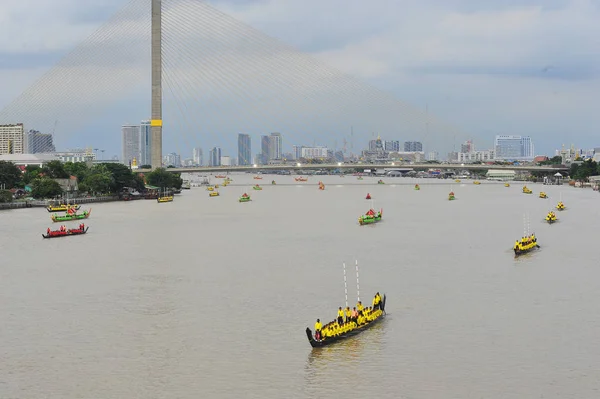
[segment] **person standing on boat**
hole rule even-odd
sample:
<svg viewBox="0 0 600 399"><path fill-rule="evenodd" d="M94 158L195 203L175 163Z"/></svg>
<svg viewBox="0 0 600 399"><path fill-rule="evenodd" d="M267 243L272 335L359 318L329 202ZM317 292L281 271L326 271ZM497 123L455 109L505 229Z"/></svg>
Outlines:
<svg viewBox="0 0 600 399"><path fill-rule="evenodd" d="M340 325L342 325L344 322L344 312L342 308L343 307L339 307L337 315L338 315L337 319L337 323Z"/></svg>
<svg viewBox="0 0 600 399"><path fill-rule="evenodd" d="M379 292L377 292L373 299L373 310L375 310L379 309L381 300L381 298L379 294Z"/></svg>
<svg viewBox="0 0 600 399"><path fill-rule="evenodd" d="M351 321L351 311L349 307L346 307L345 311L345 315L346 319L345 317L346 323L347 323Z"/></svg>
<svg viewBox="0 0 600 399"><path fill-rule="evenodd" d="M315 329L315 338L316 340L320 340L321 339L321 335L322 325L319 318L317 320L314 327Z"/></svg>
<svg viewBox="0 0 600 399"><path fill-rule="evenodd" d="M351 313L351 320L356 323L357 323L358 317L358 312L356 308L357 307L354 307Z"/></svg>

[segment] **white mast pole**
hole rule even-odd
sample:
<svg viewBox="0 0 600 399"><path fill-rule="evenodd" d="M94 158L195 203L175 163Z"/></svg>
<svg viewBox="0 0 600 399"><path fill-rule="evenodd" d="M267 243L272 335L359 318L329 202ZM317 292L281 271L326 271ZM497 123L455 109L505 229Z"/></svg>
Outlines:
<svg viewBox="0 0 600 399"><path fill-rule="evenodd" d="M356 259L356 274L357 292L357 301L360 302L360 298L359 281L359 276L358 261Z"/></svg>
<svg viewBox="0 0 600 399"><path fill-rule="evenodd" d="M348 306L348 302L347 285L346 270L346 266L344 261L343 265L344 277L345 295L345 302L347 308Z"/></svg>

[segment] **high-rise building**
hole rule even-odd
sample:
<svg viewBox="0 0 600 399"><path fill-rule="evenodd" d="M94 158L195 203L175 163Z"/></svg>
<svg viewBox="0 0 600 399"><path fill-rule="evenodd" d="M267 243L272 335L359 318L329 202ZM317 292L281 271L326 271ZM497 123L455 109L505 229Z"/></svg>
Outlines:
<svg viewBox="0 0 600 399"><path fill-rule="evenodd" d="M122 163L129 165L135 158L137 166L147 165L151 165L151 146L152 142L151 131L151 124L149 120L144 120L138 125L122 125Z"/></svg>
<svg viewBox="0 0 600 399"><path fill-rule="evenodd" d="M223 166L231 166L232 164L232 160L230 156L221 156L220 161L220 165Z"/></svg>
<svg viewBox="0 0 600 399"><path fill-rule="evenodd" d="M181 167L181 156L178 154L173 152L168 154L163 157L163 163L166 167L167 166Z"/></svg>
<svg viewBox="0 0 600 399"><path fill-rule="evenodd" d="M502 135L497 135L495 138L495 144L494 148L495 152L495 158L502 160L533 160L534 156L534 147L530 137L526 136Z"/></svg>
<svg viewBox="0 0 600 399"><path fill-rule="evenodd" d="M209 157L209 166L221 166L221 148L219 147L215 147L210 150Z"/></svg>
<svg viewBox="0 0 600 399"><path fill-rule="evenodd" d="M203 152L202 148L194 148L193 151L193 164L197 166L202 166L203 164Z"/></svg>
<svg viewBox="0 0 600 399"><path fill-rule="evenodd" d="M439 153L435 151L428 152L426 160L429 161L436 161L440 160L439 157Z"/></svg>
<svg viewBox="0 0 600 399"><path fill-rule="evenodd" d="M24 127L22 123L14 124L0 125L0 154L22 154L24 150Z"/></svg>
<svg viewBox="0 0 600 399"><path fill-rule="evenodd" d="M252 160L251 147L251 139L249 135L240 133L238 136L238 165L250 165Z"/></svg>
<svg viewBox="0 0 600 399"><path fill-rule="evenodd" d="M283 147L282 142L282 134L275 132L270 134L269 139L270 139L269 150L269 161L274 160L281 160L282 158Z"/></svg>
<svg viewBox="0 0 600 399"><path fill-rule="evenodd" d="M344 154L342 150L338 150L334 152L334 157L336 162L343 162L344 160Z"/></svg>
<svg viewBox="0 0 600 399"><path fill-rule="evenodd" d="M421 142L411 141L406 141L408 142L404 142L404 152L422 152L423 150L422 144Z"/></svg>
<svg viewBox="0 0 600 399"><path fill-rule="evenodd" d="M302 156L302 148L303 150L304 146L298 146L296 145L292 147L292 153L293 159L300 159Z"/></svg>
<svg viewBox="0 0 600 399"><path fill-rule="evenodd" d="M268 164L269 160L270 149L271 143L270 136L263 136L265 135L261 136L261 150L260 163L263 164Z"/></svg>
<svg viewBox="0 0 600 399"><path fill-rule="evenodd" d="M302 148L302 158L309 159L324 159L328 157L328 148L326 147L306 147Z"/></svg>
<svg viewBox="0 0 600 399"><path fill-rule="evenodd" d="M129 165L135 158L139 165L143 165L137 161L141 159L140 143L140 125L122 125L122 158L121 160L124 165Z"/></svg>
<svg viewBox="0 0 600 399"><path fill-rule="evenodd" d="M38 131L34 130L30 130L24 134L24 153L30 154L43 153L52 153L56 151L55 147L53 143L53 139L52 134L43 134Z"/></svg>
<svg viewBox="0 0 600 399"><path fill-rule="evenodd" d="M475 148L473 143L469 140L462 144L461 145L461 153L471 153L475 151Z"/></svg>
<svg viewBox="0 0 600 399"><path fill-rule="evenodd" d="M140 152L139 159L137 159L137 163L139 166L146 165L151 165L151 146L152 142L151 129L151 123L148 119L144 121L141 121L140 128L140 138L139 136L140 144Z"/></svg>
<svg viewBox="0 0 600 399"><path fill-rule="evenodd" d="M385 151L390 152L399 152L400 150L400 142L397 140L393 140L391 141L385 141L384 146Z"/></svg>

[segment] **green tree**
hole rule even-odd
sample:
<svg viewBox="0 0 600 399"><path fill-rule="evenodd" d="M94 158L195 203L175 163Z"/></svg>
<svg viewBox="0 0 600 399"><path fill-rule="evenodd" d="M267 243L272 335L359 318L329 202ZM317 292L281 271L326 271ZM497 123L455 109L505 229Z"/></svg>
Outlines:
<svg viewBox="0 0 600 399"><path fill-rule="evenodd" d="M68 178L70 177L65 168L64 164L58 160L48 162L43 168L44 175L50 178Z"/></svg>
<svg viewBox="0 0 600 399"><path fill-rule="evenodd" d="M35 179L32 184L32 196L39 199L55 197L61 195L63 191L60 185L54 180L47 177L40 177L42 178Z"/></svg>
<svg viewBox="0 0 600 399"><path fill-rule="evenodd" d="M132 181L131 187L137 189L135 190L141 191L145 190L145 182L143 177L139 174L134 174L133 179L133 183Z"/></svg>
<svg viewBox="0 0 600 399"><path fill-rule="evenodd" d="M580 163L572 163L570 170L570 175L572 179L582 182L587 181L590 176L597 175L599 171L598 169L598 165L593 159L589 159L585 161Z"/></svg>
<svg viewBox="0 0 600 399"><path fill-rule="evenodd" d="M539 162L538 165L542 166L545 165L561 165L562 163L562 157L560 156L555 156L547 160Z"/></svg>
<svg viewBox="0 0 600 399"><path fill-rule="evenodd" d="M8 190L0 190L0 203L7 203L12 202L13 198L13 197L12 193Z"/></svg>
<svg viewBox="0 0 600 399"><path fill-rule="evenodd" d="M0 161L0 186L4 185L4 188L9 189L13 188L20 182L22 174L21 170L17 167L14 163L6 161Z"/></svg>
<svg viewBox="0 0 600 399"><path fill-rule="evenodd" d="M76 176L79 182L84 181L90 171L85 162L66 162L64 165L64 169L66 173L70 176Z"/></svg>
<svg viewBox="0 0 600 399"><path fill-rule="evenodd" d="M32 183L35 179L39 178L41 173L42 173L42 169L40 166L36 165L28 165L25 169L25 170L22 176L22 180L25 185Z"/></svg>
<svg viewBox="0 0 600 399"><path fill-rule="evenodd" d="M172 188L179 189L181 188L183 181L180 177L180 174L168 172L163 168L158 168L151 172L146 175L146 181L151 185L159 187L162 189Z"/></svg>
<svg viewBox="0 0 600 399"><path fill-rule="evenodd" d="M112 178L111 189L112 192L118 192L125 187L130 187L134 185L134 175L130 169L126 166L122 164L116 163L104 163L102 164L111 175Z"/></svg>
<svg viewBox="0 0 600 399"><path fill-rule="evenodd" d="M84 180L82 185L87 191L95 193L107 193L111 192L114 184L114 180L112 174L108 169L105 163L94 165L90 170L89 168L88 173Z"/></svg>
<svg viewBox="0 0 600 399"><path fill-rule="evenodd" d="M83 183L84 188L86 188L86 191L90 191L96 193L107 193L111 192L111 187L113 183L111 175L108 173L92 173L86 177Z"/></svg>

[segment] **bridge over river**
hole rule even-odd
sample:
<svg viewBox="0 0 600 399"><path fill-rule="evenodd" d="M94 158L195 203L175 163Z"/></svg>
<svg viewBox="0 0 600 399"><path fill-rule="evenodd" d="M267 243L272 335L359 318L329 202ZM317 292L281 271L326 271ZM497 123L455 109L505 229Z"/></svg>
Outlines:
<svg viewBox="0 0 600 399"><path fill-rule="evenodd" d="M567 172L569 168L562 165L536 166L530 165L496 165L474 164L433 164L429 163L421 164L403 164L399 163L375 164L361 164L345 163L323 164L297 164L264 165L224 166L217 166L174 168L168 168L167 171L175 173L206 172L229 172L272 171L288 170L288 171L350 169L377 170L381 169L392 170L397 170L403 172L408 172L417 169L466 170L472 171L505 170L532 172L532 171L553 173L551 172ZM138 169L139 172L150 172L150 169Z"/></svg>

